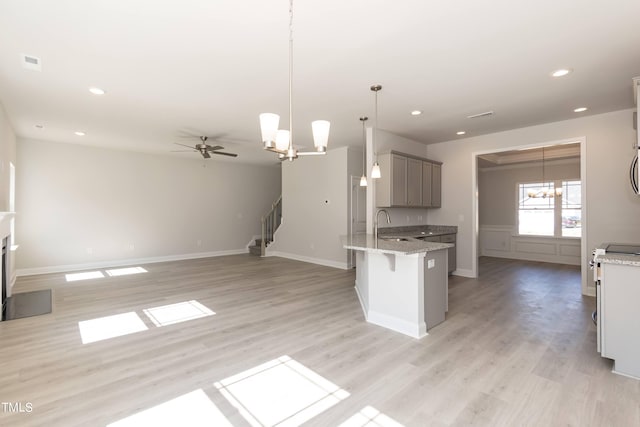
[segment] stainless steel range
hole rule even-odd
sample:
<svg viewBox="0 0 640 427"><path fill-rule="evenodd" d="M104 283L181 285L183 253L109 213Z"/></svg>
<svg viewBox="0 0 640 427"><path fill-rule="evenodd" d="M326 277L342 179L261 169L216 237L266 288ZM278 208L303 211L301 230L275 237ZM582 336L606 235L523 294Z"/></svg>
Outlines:
<svg viewBox="0 0 640 427"><path fill-rule="evenodd" d="M613 372L640 379L640 329L636 326L640 324L640 311L639 307L640 297L640 244L614 243L606 243L595 249L590 264L594 270L594 280L596 284L596 311L593 316L597 331L597 349L601 356L614 360Z"/></svg>

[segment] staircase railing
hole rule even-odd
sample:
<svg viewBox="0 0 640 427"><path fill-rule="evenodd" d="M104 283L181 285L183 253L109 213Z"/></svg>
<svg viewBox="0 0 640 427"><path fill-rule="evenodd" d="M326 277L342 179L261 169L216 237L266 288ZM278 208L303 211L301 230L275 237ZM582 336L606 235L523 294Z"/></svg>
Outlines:
<svg viewBox="0 0 640 427"><path fill-rule="evenodd" d="M266 248L269 243L273 242L275 232L282 222L282 195L272 204L271 210L263 217L262 217L261 256L264 256L266 252Z"/></svg>

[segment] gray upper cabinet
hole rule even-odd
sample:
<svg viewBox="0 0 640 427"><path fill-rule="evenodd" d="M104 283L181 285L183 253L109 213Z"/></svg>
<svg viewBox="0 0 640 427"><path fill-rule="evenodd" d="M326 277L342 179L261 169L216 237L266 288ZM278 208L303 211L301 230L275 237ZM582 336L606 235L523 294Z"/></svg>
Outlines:
<svg viewBox="0 0 640 427"><path fill-rule="evenodd" d="M380 165L382 175L380 179L375 180L376 206L381 207L440 207L441 192L440 183L441 163L396 152L390 152L378 155L378 161Z"/></svg>
<svg viewBox="0 0 640 427"><path fill-rule="evenodd" d="M432 197L432 177L433 163L426 161L422 161L422 203L423 207L431 207Z"/></svg>
<svg viewBox="0 0 640 427"><path fill-rule="evenodd" d="M422 161L414 158L407 158L407 205L413 207L422 207L422 183L423 185L422 176Z"/></svg>
<svg viewBox="0 0 640 427"><path fill-rule="evenodd" d="M441 207L441 164L434 163L432 169L431 202L430 207L439 208Z"/></svg>
<svg viewBox="0 0 640 427"><path fill-rule="evenodd" d="M391 170L386 175L391 177L391 206L403 206L407 204L407 158L405 157L393 154L391 157ZM382 171L382 177L386 174Z"/></svg>

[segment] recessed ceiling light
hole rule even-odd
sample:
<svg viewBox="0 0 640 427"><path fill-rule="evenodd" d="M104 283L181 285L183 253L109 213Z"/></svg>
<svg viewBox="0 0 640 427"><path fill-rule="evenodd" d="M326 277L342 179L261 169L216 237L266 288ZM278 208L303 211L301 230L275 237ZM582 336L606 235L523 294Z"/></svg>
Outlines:
<svg viewBox="0 0 640 427"><path fill-rule="evenodd" d="M102 89L97 87L90 87L89 90L92 94L97 95L104 95L105 93L106 92Z"/></svg>
<svg viewBox="0 0 640 427"><path fill-rule="evenodd" d="M86 134L85 132L81 131L75 131L75 133L74 131L75 135L80 136L85 136Z"/></svg>
<svg viewBox="0 0 640 427"><path fill-rule="evenodd" d="M421 110L413 110L412 112L411 110L411 115L416 116L423 114Z"/></svg>
<svg viewBox="0 0 640 427"><path fill-rule="evenodd" d="M573 111L577 113L586 111L589 109L586 107L581 107L574 109L575 110Z"/></svg>
<svg viewBox="0 0 640 427"><path fill-rule="evenodd" d="M455 133L458 135L465 135L466 133L466 131L459 131Z"/></svg>
<svg viewBox="0 0 640 427"><path fill-rule="evenodd" d="M565 76L572 72L572 70L570 69L558 69L558 70L553 71L551 75L554 77L560 77Z"/></svg>

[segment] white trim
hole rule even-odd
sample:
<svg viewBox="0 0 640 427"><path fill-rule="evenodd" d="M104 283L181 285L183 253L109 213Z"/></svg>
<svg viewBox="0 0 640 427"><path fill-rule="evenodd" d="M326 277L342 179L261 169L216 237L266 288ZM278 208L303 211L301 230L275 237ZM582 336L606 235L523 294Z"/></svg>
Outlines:
<svg viewBox="0 0 640 427"><path fill-rule="evenodd" d="M357 280L356 283L354 287L364 315L365 319L366 321L367 319L368 309L365 305L363 300L358 290L357 284Z"/></svg>
<svg viewBox="0 0 640 427"><path fill-rule="evenodd" d="M476 277L471 269L456 269L456 270L452 272L452 275L469 278L476 278Z"/></svg>
<svg viewBox="0 0 640 427"><path fill-rule="evenodd" d="M270 251L264 256L269 257L274 256L284 258L315 264L330 267L336 268L344 270L349 270L351 269L346 262L341 262L323 259L304 256L299 255L285 252L277 251Z"/></svg>
<svg viewBox="0 0 640 427"><path fill-rule="evenodd" d="M367 316L367 322L384 327L411 337L419 339L428 335L425 322L421 322L417 324L402 319L373 311L369 311Z"/></svg>
<svg viewBox="0 0 640 427"><path fill-rule="evenodd" d="M518 149L572 143L580 143L580 176L582 192L582 213L581 221L583 230L588 230L587 221L587 203L586 192L587 186L586 153L587 147L586 135L574 138L566 139L548 142L540 142L514 146L489 149L472 152L470 160L471 164L471 188L473 196L472 199L471 243L472 257L471 261L472 265L472 277L477 277L478 271L478 251L479 227L478 196L478 175L477 158L481 155ZM587 259L587 235L581 237L581 267L582 285L581 290L583 295L589 295Z"/></svg>
<svg viewBox="0 0 640 427"><path fill-rule="evenodd" d="M34 268L16 269L16 276L25 276L85 270L95 269L118 266L126 266L140 264L146 264L204 258L233 255L244 254L249 252L245 249L232 250L209 252L186 254L164 256L156 257L114 260L90 263L51 266Z"/></svg>
<svg viewBox="0 0 640 427"><path fill-rule="evenodd" d="M543 164L541 160L539 161L535 161L515 164L505 165L488 166L479 168L479 172L489 172L499 170L524 169L536 167ZM545 160L544 164L548 166L551 165L559 165L576 164L580 162L580 158L569 158L571 159L549 160Z"/></svg>

